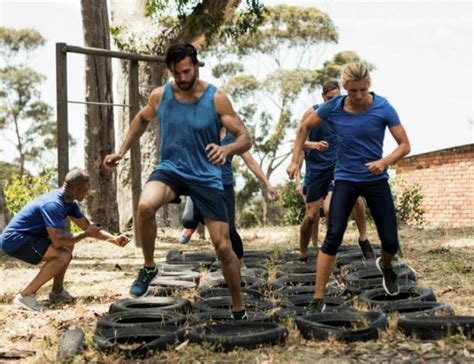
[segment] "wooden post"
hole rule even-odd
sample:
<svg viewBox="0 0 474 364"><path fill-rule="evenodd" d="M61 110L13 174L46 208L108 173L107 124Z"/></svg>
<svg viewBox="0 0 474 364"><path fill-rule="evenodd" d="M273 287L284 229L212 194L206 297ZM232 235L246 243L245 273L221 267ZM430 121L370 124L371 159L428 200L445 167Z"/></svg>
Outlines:
<svg viewBox="0 0 474 364"><path fill-rule="evenodd" d="M57 97L57 133L58 167L58 185L61 186L68 171L69 167L69 156L68 123L67 94L67 60L66 43L56 43L56 75Z"/></svg>
<svg viewBox="0 0 474 364"><path fill-rule="evenodd" d="M131 168L132 190L133 220L133 224L135 241L137 246L141 246L141 243L138 238L137 229L137 212L139 199L141 192L141 160L140 145L138 141L131 146L130 154L131 152ZM139 110L139 91L138 87L139 79L139 66L137 60L131 60L129 63L129 103L130 107L129 112L130 123Z"/></svg>

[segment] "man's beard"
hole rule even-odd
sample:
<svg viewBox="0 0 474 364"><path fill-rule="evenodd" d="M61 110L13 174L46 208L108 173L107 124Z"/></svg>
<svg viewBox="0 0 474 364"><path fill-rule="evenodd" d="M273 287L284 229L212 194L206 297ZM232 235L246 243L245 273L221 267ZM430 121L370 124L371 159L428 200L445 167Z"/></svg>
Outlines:
<svg viewBox="0 0 474 364"><path fill-rule="evenodd" d="M196 81L197 77L195 74L193 78L191 81L187 82L181 82L177 83L178 88L183 91L188 91L192 88Z"/></svg>

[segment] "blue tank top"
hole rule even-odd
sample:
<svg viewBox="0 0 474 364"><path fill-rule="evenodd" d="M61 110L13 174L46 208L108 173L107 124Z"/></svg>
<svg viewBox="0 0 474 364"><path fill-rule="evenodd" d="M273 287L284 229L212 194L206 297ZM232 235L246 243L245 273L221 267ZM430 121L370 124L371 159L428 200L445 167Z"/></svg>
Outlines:
<svg viewBox="0 0 474 364"><path fill-rule="evenodd" d="M228 155L225 164L221 166L222 176L222 182L224 186L224 187L233 186L233 178L232 165L233 155ZM232 133L228 132L227 132L225 136L221 141L221 146L226 145L231 143L235 141L235 139Z"/></svg>
<svg viewBox="0 0 474 364"><path fill-rule="evenodd" d="M310 131L308 139L310 142L324 141L328 142L329 148L323 152L316 150L304 150L305 160L305 170L304 185L307 185L313 174L334 169L336 164L337 158L338 144L337 135L332 124L323 122L318 126ZM312 107L315 110L319 109L317 104Z"/></svg>
<svg viewBox="0 0 474 364"><path fill-rule="evenodd" d="M161 136L159 162L156 169L170 171L189 181L200 184L210 188L223 189L220 166L211 164L207 158L205 148L210 143L220 144L219 132L222 126L221 120L215 110L214 97L217 88L210 83L199 99L193 102L185 103L179 101L175 98L172 88L172 82L167 82L160 105L156 113L160 123L160 138Z"/></svg>

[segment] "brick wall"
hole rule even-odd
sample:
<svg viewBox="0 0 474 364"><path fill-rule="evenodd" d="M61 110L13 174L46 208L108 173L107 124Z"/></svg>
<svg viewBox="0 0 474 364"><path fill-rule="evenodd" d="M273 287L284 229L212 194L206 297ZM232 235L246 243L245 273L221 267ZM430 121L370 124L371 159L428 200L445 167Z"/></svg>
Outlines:
<svg viewBox="0 0 474 364"><path fill-rule="evenodd" d="M466 226L474 226L474 144L460 146L412 156L399 161L396 167L397 180L402 179L409 184L418 183L421 187L424 198L423 205L425 212L425 221L427 226L461 227Z"/></svg>

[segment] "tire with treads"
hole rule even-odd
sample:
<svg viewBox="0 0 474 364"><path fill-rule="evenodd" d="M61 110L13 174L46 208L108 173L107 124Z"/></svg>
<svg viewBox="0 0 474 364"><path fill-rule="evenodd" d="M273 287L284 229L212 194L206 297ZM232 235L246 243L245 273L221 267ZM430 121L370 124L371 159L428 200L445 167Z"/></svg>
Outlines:
<svg viewBox="0 0 474 364"><path fill-rule="evenodd" d="M362 270L355 271L348 274L344 277L344 282L347 290L351 292L358 293L367 290L383 287L382 283L383 277L382 273L375 267ZM406 286L411 285L409 286L415 285L416 279L415 272L408 267L397 268L393 268L398 277L398 281L399 285Z"/></svg>
<svg viewBox="0 0 474 364"><path fill-rule="evenodd" d="M294 287L284 288L271 292L274 298L285 300L288 297L300 295L314 294L315 288L314 286L298 286ZM326 286L325 296L332 297L343 296L345 291L344 288L333 286Z"/></svg>
<svg viewBox="0 0 474 364"><path fill-rule="evenodd" d="M188 320L189 324L200 324L212 322L227 322L235 320L231 317L231 312L227 310L215 310L209 311L196 313L190 316ZM257 322L268 322L272 321L272 316L266 313L258 311L247 311L248 321Z"/></svg>
<svg viewBox="0 0 474 364"><path fill-rule="evenodd" d="M190 304L189 300L180 298L164 297L141 297L139 298L129 299L125 299L119 300L112 304L109 309L109 313L124 311L146 309L169 310L178 312L185 313L190 309Z"/></svg>
<svg viewBox="0 0 474 364"><path fill-rule="evenodd" d="M286 300L281 302L280 306L284 308L304 307L308 306L313 299L313 293L308 295L301 295L288 297ZM325 297L325 301L326 307L332 307L345 306L350 305L351 301L345 298L337 297Z"/></svg>
<svg viewBox="0 0 474 364"><path fill-rule="evenodd" d="M282 308L276 311L273 316L275 321L283 323L294 317L299 316L307 315L306 308L304 307L293 307L291 308ZM342 311L351 312L360 312L352 306L327 306L324 313L331 312L338 312Z"/></svg>
<svg viewBox="0 0 474 364"><path fill-rule="evenodd" d="M100 332L104 330L126 327L154 327L177 326L182 326L186 320L186 316L180 313L171 311L151 309L144 309L140 310L135 310L115 312L115 313L105 315L98 320L96 332Z"/></svg>
<svg viewBox="0 0 474 364"><path fill-rule="evenodd" d="M416 315L408 315L398 319L397 326L408 336L414 336L422 340L437 340L457 334L461 334L469 338L474 338L474 316L438 316Z"/></svg>
<svg viewBox="0 0 474 364"><path fill-rule="evenodd" d="M326 312L317 314L298 316L295 319L296 326L304 338L308 340L314 339L319 340L325 340L331 337L345 342L364 341L372 340L378 338L378 331L387 328L387 321L385 315L379 312L348 312L341 311L337 312Z"/></svg>
<svg viewBox="0 0 474 364"><path fill-rule="evenodd" d="M130 328L119 328L108 330L104 330L94 335L93 338L94 345L100 350L107 352L114 351L120 352L120 354L130 358L138 358L145 357L151 354L155 351L166 350L173 346L177 343L183 341L185 333L184 329L177 327L147 328L141 327L134 327Z"/></svg>
<svg viewBox="0 0 474 364"><path fill-rule="evenodd" d="M396 312L402 316L423 315L433 315L443 313L446 315L454 315L454 311L450 305L444 303L432 302L402 302L383 306L378 309L378 310L385 314L390 314Z"/></svg>
<svg viewBox="0 0 474 364"><path fill-rule="evenodd" d="M261 289L265 285L265 281L259 278L247 276L241 276L241 288L245 288L257 290ZM210 280L201 285L199 289L218 288L228 288L227 282L223 279L213 279L215 280Z"/></svg>
<svg viewBox="0 0 474 364"><path fill-rule="evenodd" d="M203 300L194 303L194 307L196 311L201 312L206 311L221 310L230 310L232 307L232 301L230 296L225 296L223 297L216 297ZM266 299L255 300L256 299L250 299L244 301L245 308L252 311L266 311L272 309L274 306L270 300Z"/></svg>
<svg viewBox="0 0 474 364"><path fill-rule="evenodd" d="M230 296L230 290L227 288L203 288L197 290L197 296L196 300L201 300L216 297L223 297ZM245 299L262 299L263 295L259 291L251 289L246 288L242 288L241 291L242 297Z"/></svg>
<svg viewBox="0 0 474 364"><path fill-rule="evenodd" d="M341 274L345 276L347 274L351 272L357 271L365 269L376 268L375 261L375 259L372 259L368 260L357 260L341 266ZM397 267L401 268L406 266L405 262L399 259L400 260L396 260L392 261L392 267L397 268Z"/></svg>
<svg viewBox="0 0 474 364"><path fill-rule="evenodd" d="M384 289L380 288L362 292L358 297L361 303L373 308L388 305L397 304L403 302L436 302L436 297L432 289L428 287L413 286L411 287L400 287L400 293L396 296L391 296L387 295Z"/></svg>
<svg viewBox="0 0 474 364"><path fill-rule="evenodd" d="M194 328L188 334L189 341L192 343L212 345L217 350L227 351L239 348L253 349L262 346L274 345L283 343L288 335L286 327L280 324L269 322L253 322L252 321L235 321L226 323L212 324Z"/></svg>

